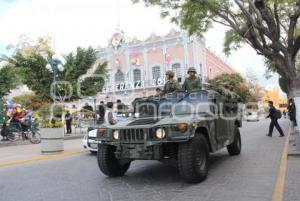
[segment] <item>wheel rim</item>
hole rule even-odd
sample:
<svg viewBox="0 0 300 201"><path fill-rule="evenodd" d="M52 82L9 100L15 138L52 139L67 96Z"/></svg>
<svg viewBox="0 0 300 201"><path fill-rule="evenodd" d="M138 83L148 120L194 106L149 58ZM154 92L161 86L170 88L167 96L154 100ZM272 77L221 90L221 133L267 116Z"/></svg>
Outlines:
<svg viewBox="0 0 300 201"><path fill-rule="evenodd" d="M29 137L31 142L34 143L39 143L41 140L39 132L32 132L32 130Z"/></svg>
<svg viewBox="0 0 300 201"><path fill-rule="evenodd" d="M15 141L17 138L15 134L10 132L7 136L7 138L11 141Z"/></svg>

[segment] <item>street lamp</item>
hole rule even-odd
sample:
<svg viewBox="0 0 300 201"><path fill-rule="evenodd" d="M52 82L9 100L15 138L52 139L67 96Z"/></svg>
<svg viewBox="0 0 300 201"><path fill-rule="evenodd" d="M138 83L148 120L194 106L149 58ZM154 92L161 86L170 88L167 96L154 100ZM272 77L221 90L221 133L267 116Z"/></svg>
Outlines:
<svg viewBox="0 0 300 201"><path fill-rule="evenodd" d="M46 69L51 73L53 74L53 83L56 84L57 78L57 73L60 72L64 71L64 66L65 62L63 58L55 54L50 58L46 59L48 60L48 64L46 65ZM53 99L55 103L56 100L56 88L54 84L53 92L54 96Z"/></svg>

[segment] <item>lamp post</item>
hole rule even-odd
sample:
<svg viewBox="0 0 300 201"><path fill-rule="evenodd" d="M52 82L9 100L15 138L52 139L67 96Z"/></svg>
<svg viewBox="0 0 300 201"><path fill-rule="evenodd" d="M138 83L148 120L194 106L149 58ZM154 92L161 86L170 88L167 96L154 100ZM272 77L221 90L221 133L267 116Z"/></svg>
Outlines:
<svg viewBox="0 0 300 201"><path fill-rule="evenodd" d="M55 84L57 80L57 73L60 72L64 71L64 66L65 62L62 58L55 54L50 58L48 58L48 65L47 63L46 68L51 74L52 72L53 78L53 83ZM54 84L53 92L54 96L53 99L55 103L56 101L56 87Z"/></svg>

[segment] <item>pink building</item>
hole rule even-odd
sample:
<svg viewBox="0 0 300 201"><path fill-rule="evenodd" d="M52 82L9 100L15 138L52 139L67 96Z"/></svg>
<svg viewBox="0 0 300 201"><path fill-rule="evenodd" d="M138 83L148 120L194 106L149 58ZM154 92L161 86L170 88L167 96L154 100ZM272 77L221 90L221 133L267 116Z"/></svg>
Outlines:
<svg viewBox="0 0 300 201"><path fill-rule="evenodd" d="M204 81L208 78L212 78L225 72L232 73L235 71L205 47L205 42L197 36L189 36L187 32L183 31L178 32L172 30L166 36L158 36L153 33L150 37L143 41L135 39L127 43L122 32L114 34L108 47L99 50L99 60L108 62L107 71L108 69L108 77L104 88L103 93L99 94L99 98L105 97L110 100L114 101L115 99L122 98L124 102L129 102L137 96L141 96L154 95L156 87L162 87L165 83L164 75L167 70L173 70L179 83L183 83L186 77L188 67L196 67L198 76Z"/></svg>
<svg viewBox="0 0 300 201"><path fill-rule="evenodd" d="M206 74L208 78L208 79L212 79L224 73L228 73L230 74L235 73L235 70L232 68L215 54L208 49L206 49Z"/></svg>

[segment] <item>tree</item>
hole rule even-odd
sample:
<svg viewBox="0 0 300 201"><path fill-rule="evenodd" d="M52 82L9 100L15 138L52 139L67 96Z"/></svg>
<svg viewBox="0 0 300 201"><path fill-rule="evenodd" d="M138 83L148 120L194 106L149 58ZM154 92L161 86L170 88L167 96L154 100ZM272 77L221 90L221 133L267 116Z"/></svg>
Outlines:
<svg viewBox="0 0 300 201"><path fill-rule="evenodd" d="M16 77L16 74L14 73L14 69L8 65L5 66L1 68L0 69L0 99L4 96L8 94L10 91L10 90L15 88L18 84Z"/></svg>
<svg viewBox="0 0 300 201"><path fill-rule="evenodd" d="M85 96L94 96L101 91L104 85L105 80L100 76L106 76L106 63L98 64L97 61L97 51L90 47L86 49L78 47L75 54L71 53L66 56L66 60L64 76L64 80L68 81L72 84L73 94L72 99L76 99L80 98L80 95ZM94 72L88 74L88 70L92 68L90 67L94 67ZM78 82L80 82L80 89L76 88L78 87ZM79 90L80 94L76 93ZM97 77L93 77L94 74ZM85 76L87 78L81 78Z"/></svg>
<svg viewBox="0 0 300 201"><path fill-rule="evenodd" d="M17 96L13 97L13 102L21 105L28 109L30 108L31 109L36 110L45 105L47 104L39 99L35 93L31 92Z"/></svg>
<svg viewBox="0 0 300 201"><path fill-rule="evenodd" d="M251 94L249 89L247 86L245 79L239 74L238 73L232 74L225 73L220 75L215 78L208 81L209 84L214 87L217 88L220 86L221 86L234 92L238 94L241 98L243 102L250 102L254 101L254 99Z"/></svg>
<svg viewBox="0 0 300 201"><path fill-rule="evenodd" d="M40 38L34 43L26 42L26 40L22 40L21 44L16 46L14 54L10 57L3 57L8 63L16 69L21 76L22 83L28 86L33 91L34 91L40 101L51 101L52 99L50 91L53 80L52 75L46 67L48 61L46 59L52 57L53 53L50 46L51 40L47 38L46 39ZM94 73L105 75L106 71L105 72L106 63L102 64L97 64L97 51L90 47L86 49L78 47L75 54L71 53L66 56L66 62L63 72L57 72L58 81L65 81L65 83L59 83L55 85L56 89L56 96L60 97L61 101L66 99L70 93L69 84L70 84L73 92L70 98L71 100L81 98L77 93L77 83L82 75L86 74L89 69L95 65ZM86 78L81 85L81 89L82 95L89 96L96 95L97 92L101 91L104 84L104 79L100 78Z"/></svg>
<svg viewBox="0 0 300 201"><path fill-rule="evenodd" d="M33 91L40 97L45 101L49 100L51 99L50 92L50 88L52 81L50 72L45 68L47 61L39 53L35 52L28 55L25 55L20 52L17 51L15 55L14 55L10 58L9 59L10 64L14 66L15 68L19 69L19 73L21 74L22 79L22 83L28 86L29 89Z"/></svg>
<svg viewBox="0 0 300 201"><path fill-rule="evenodd" d="M251 95L255 101L260 101L262 97L262 86L261 88L258 82L258 79L256 75L253 71L249 69L246 73L246 82L247 88L248 88Z"/></svg>
<svg viewBox="0 0 300 201"><path fill-rule="evenodd" d="M188 30L190 34L197 34L201 36L205 32L211 27L213 23L219 23L229 28L225 35L224 49L225 53L229 54L231 50L239 48L242 43L248 43L259 55L263 55L269 63L273 65L275 71L285 80L288 91L290 97L294 97L298 116L298 124L300 124L300 74L297 66L300 46L300 24L298 20L300 16L300 0L206 0L184 0L180 1L168 0L143 0L147 6L159 5L162 9L161 17L171 16L171 21L177 23L183 28ZM133 0L133 2L138 2L141 0Z"/></svg>

